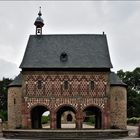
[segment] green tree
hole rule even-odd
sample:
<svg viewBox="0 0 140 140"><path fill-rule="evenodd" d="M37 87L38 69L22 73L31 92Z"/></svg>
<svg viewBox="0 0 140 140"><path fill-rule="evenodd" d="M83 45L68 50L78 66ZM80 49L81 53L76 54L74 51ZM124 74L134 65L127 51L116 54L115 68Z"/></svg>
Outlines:
<svg viewBox="0 0 140 140"><path fill-rule="evenodd" d="M0 118L2 118L5 122L7 119L7 96L8 86L12 81L12 79L7 78L3 78L0 82Z"/></svg>
<svg viewBox="0 0 140 140"><path fill-rule="evenodd" d="M139 117L140 115L140 68L137 68L131 72L129 71L124 72L123 70L119 70L117 73L117 75L121 78L123 82L127 84L128 88L127 86L127 116L130 117Z"/></svg>

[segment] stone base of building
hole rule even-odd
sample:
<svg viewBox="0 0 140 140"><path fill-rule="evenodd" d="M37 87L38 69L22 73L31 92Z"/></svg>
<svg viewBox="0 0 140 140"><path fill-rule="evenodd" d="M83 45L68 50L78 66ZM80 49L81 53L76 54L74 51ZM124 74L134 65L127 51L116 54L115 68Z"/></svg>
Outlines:
<svg viewBox="0 0 140 140"><path fill-rule="evenodd" d="M128 130L113 129L99 130L87 129L79 130L75 129L71 130L70 129L68 130L64 129L58 130L49 130L43 129L45 130L40 129L34 130L25 130L21 129L19 130L7 130L3 131L3 136L6 138L11 138L18 139L20 138L25 139L29 138L28 139L36 138L35 139L41 138L45 138L47 140L80 140L93 140L95 138L105 138L103 139L114 138L124 137L128 136Z"/></svg>

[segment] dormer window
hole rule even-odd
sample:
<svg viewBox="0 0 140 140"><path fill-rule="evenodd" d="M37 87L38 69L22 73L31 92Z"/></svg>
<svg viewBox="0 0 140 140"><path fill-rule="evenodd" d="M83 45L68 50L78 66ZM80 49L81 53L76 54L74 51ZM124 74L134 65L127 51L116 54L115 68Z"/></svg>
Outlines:
<svg viewBox="0 0 140 140"><path fill-rule="evenodd" d="M67 53L63 52L62 54L61 52L60 59L62 62L66 62L68 60L68 56Z"/></svg>

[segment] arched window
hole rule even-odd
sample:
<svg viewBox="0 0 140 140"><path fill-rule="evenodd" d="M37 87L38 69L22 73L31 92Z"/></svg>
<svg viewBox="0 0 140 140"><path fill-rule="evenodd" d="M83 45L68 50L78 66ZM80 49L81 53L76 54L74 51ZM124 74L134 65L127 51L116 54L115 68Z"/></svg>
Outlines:
<svg viewBox="0 0 140 140"><path fill-rule="evenodd" d="M68 81L64 81L64 89L67 90L68 88Z"/></svg>

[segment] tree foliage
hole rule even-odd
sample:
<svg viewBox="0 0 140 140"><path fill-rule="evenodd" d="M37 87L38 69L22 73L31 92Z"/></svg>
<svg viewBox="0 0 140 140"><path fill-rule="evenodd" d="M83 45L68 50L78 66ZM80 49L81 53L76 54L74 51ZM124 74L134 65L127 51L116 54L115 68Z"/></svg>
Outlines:
<svg viewBox="0 0 140 140"><path fill-rule="evenodd" d="M41 119L41 123L44 124L48 123L49 121L49 117L51 116L47 115L49 116L42 116Z"/></svg>
<svg viewBox="0 0 140 140"><path fill-rule="evenodd" d="M12 79L7 78L3 78L0 82L0 119L1 117L4 121L7 120L7 96L8 86L12 81Z"/></svg>
<svg viewBox="0 0 140 140"><path fill-rule="evenodd" d="M128 88L127 86L127 115L129 118L132 117L139 117L140 115L140 67L137 68L131 72L129 71L124 72L123 70L119 70L117 73L117 75L121 78L123 82L127 84Z"/></svg>

